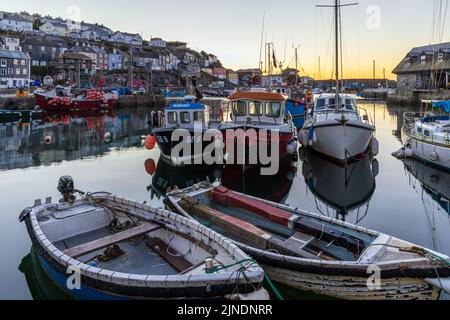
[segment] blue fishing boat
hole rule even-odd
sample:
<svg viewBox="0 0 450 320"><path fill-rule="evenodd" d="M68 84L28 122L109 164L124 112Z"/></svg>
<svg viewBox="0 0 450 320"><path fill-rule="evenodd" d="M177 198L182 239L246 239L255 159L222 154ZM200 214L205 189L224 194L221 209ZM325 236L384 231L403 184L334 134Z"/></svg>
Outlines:
<svg viewBox="0 0 450 320"><path fill-rule="evenodd" d="M197 102L197 98L186 96L167 106L163 114L154 112L151 117L151 122L152 128L151 132L154 137L163 157L178 165L191 164L196 159L202 159L204 150L207 146L211 145L212 141L203 141L204 134L207 130L217 128L220 121L211 118L211 112L209 106L201 102ZM175 148L181 143L189 143L191 147L187 155L184 149L179 152L173 152ZM182 136L178 138L172 137L176 130Z"/></svg>
<svg viewBox="0 0 450 320"><path fill-rule="evenodd" d="M297 129L298 130L299 130L303 127L305 119L306 111L306 103L304 102L292 100L287 100L286 105L286 114L291 116L292 117L292 121Z"/></svg>

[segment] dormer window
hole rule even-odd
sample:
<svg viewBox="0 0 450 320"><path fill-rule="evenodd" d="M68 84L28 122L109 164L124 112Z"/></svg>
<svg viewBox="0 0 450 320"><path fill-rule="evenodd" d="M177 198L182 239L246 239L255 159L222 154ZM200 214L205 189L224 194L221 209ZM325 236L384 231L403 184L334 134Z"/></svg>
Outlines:
<svg viewBox="0 0 450 320"><path fill-rule="evenodd" d="M421 64L425 64L427 62L426 55L422 55L421 58Z"/></svg>
<svg viewBox="0 0 450 320"><path fill-rule="evenodd" d="M408 67L412 66L411 65L411 60L408 58L406 59L405 59L404 63L405 61L405 66Z"/></svg>

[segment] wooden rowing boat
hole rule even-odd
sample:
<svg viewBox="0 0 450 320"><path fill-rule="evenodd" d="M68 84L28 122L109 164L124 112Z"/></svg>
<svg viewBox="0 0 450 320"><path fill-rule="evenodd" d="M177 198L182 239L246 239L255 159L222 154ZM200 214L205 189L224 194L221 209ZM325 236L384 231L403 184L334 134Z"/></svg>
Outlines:
<svg viewBox="0 0 450 320"><path fill-rule="evenodd" d="M70 296L79 299L138 299L187 298L268 299L268 293L261 287L264 276L263 270L231 241L196 222L167 211L105 193L86 194L77 200L74 195L73 182L70 177L62 177L58 188L65 198L58 203L52 203L49 198L44 205L39 200L34 207L25 209L21 215L20 220L25 222L31 239L44 269L55 283Z"/></svg>
<svg viewBox="0 0 450 320"><path fill-rule="evenodd" d="M297 289L344 299L364 300L399 299L438 299L442 290L450 292L450 278L449 257L382 233L371 230L316 214L238 193L220 186L213 186L205 182L183 190L168 194L169 206L185 216L194 218L231 239L262 266L272 280Z"/></svg>

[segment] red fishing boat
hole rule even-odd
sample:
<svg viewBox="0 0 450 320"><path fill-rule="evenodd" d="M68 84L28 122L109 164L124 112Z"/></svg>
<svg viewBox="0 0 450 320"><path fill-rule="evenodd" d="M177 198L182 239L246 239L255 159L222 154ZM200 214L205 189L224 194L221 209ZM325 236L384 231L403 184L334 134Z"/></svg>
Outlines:
<svg viewBox="0 0 450 320"><path fill-rule="evenodd" d="M86 110L95 111L107 110L113 107L113 105L117 99L117 96L111 93L106 93L96 90L89 90L86 95L71 96L68 90L58 91L60 92L49 92L35 93L35 98L37 107L48 112L55 111L71 112L86 111Z"/></svg>
<svg viewBox="0 0 450 320"><path fill-rule="evenodd" d="M279 159L289 155L296 155L298 151L298 141L295 126L285 113L287 96L281 93L261 92L236 92L229 97L231 110L229 110L228 121L221 124L220 127L228 154L234 147L234 156L230 156L226 162L232 161L236 164L254 164L254 155L252 152L266 143L268 151L272 150L271 144L276 143L279 145L275 150L279 153Z"/></svg>

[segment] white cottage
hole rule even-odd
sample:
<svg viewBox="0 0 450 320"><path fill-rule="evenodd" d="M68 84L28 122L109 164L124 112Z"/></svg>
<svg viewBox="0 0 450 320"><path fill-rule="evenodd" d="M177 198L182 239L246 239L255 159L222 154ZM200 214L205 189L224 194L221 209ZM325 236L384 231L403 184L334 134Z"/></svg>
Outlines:
<svg viewBox="0 0 450 320"><path fill-rule="evenodd" d="M0 29L4 30L20 32L31 32L33 29L33 23L30 21L24 18L17 15L13 15L3 18L5 19L0 20Z"/></svg>

